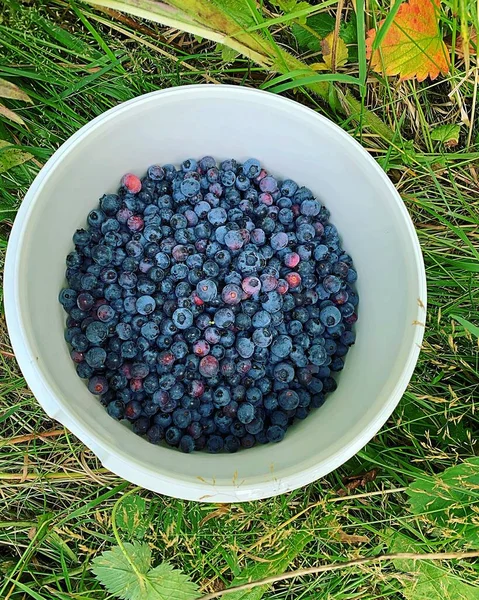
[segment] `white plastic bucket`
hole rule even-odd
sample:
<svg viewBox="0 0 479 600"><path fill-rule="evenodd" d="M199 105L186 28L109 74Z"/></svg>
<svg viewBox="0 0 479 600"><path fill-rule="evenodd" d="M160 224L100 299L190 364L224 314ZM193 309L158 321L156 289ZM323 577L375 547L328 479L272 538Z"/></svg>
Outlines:
<svg viewBox="0 0 479 600"><path fill-rule="evenodd" d="M173 88L148 94L114 107L79 130L51 158L34 181L21 206L10 237L5 270L5 302L8 327L15 353L29 386L48 415L64 424L98 456L103 465L123 478L157 492L181 498L212 502L233 502L265 498L292 490L322 477L349 459L374 436L396 407L413 373L422 341L426 301L425 271L414 227L401 198L383 171L361 146L332 122L299 104L273 94L235 86L198 85ZM72 248L72 235L104 192L114 192L122 175L130 171L142 176L150 163L178 163L188 157L199 157L208 153L219 159L257 157L271 173L292 179L311 188L330 210L332 222L338 227L346 249L353 257L359 274L360 318L357 324L357 342L348 355L337 389L319 410L293 426L281 443L257 447L230 455L212 455L202 452L186 455L173 449L152 445L110 417L76 374L63 336L65 316L57 298L64 281L65 257Z"/></svg>

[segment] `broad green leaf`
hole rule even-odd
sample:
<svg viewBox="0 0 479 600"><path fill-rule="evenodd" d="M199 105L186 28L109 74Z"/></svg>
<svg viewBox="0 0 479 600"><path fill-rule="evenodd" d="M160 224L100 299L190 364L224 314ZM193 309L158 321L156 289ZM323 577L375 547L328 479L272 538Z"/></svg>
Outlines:
<svg viewBox="0 0 479 600"><path fill-rule="evenodd" d="M458 465L447 469L439 475L422 477L411 484L407 490L410 509L413 514L427 521L439 529L443 536L455 537L464 544L475 547L479 547L479 456L468 460Z"/></svg>
<svg viewBox="0 0 479 600"><path fill-rule="evenodd" d="M30 97L17 86L9 81L0 78L0 97L17 100L21 100L25 102L32 103Z"/></svg>
<svg viewBox="0 0 479 600"><path fill-rule="evenodd" d="M147 544L135 542L131 543L123 543L124 551L119 546L115 546L101 554L92 561L92 570L96 577L105 587L109 593L124 600L194 600L198 597L197 586L184 574L167 563L162 563L151 570L151 550Z"/></svg>
<svg viewBox="0 0 479 600"><path fill-rule="evenodd" d="M342 22L340 26L340 36L343 40L348 45L357 43L357 24L356 13L352 12L351 18L346 22Z"/></svg>
<svg viewBox="0 0 479 600"><path fill-rule="evenodd" d="M459 141L460 129L461 126L458 124L445 124L434 128L431 132L431 139L440 142L449 147L453 147L457 145Z"/></svg>
<svg viewBox="0 0 479 600"><path fill-rule="evenodd" d="M293 532L284 542L284 548L278 552L271 556L262 556L263 559L267 559L268 563L257 563L243 569L239 575L235 577L230 586L236 586L266 577L283 573L288 567L291 562L301 553L306 545L313 539L311 535L303 532ZM268 589L269 586L265 585L249 590L231 593L226 595L227 600L260 600Z"/></svg>
<svg viewBox="0 0 479 600"><path fill-rule="evenodd" d="M119 546L115 546L101 554L92 561L92 570L97 578L111 594L120 598L127 600L141 600L141 593L146 590L145 577L151 566L151 551L148 545L143 543L134 542L133 544L127 543L123 544L126 553L135 566L138 572L135 572L127 558Z"/></svg>
<svg viewBox="0 0 479 600"><path fill-rule="evenodd" d="M397 559L392 562L397 570L408 573L409 577L400 579L404 585L402 592L407 600L479 600L479 588L466 584L445 567L433 562L407 559ZM420 553L424 551L420 544L408 537L398 533L390 532L388 547L390 553L401 553L405 552Z"/></svg>
<svg viewBox="0 0 479 600"><path fill-rule="evenodd" d="M24 120L18 115L13 111L8 108L2 104L0 104L0 116L3 116L8 119L19 124L24 125L25 125Z"/></svg>
<svg viewBox="0 0 479 600"><path fill-rule="evenodd" d="M147 573L147 593L141 600L194 600L199 597L197 585L178 569L174 569L170 564L164 562Z"/></svg>
<svg viewBox="0 0 479 600"><path fill-rule="evenodd" d="M118 527L125 530L130 534L138 538L142 538L145 534L149 523L149 516L147 513L146 501L139 495L129 495L121 503L116 516L116 520Z"/></svg>
<svg viewBox="0 0 479 600"><path fill-rule="evenodd" d="M12 145L4 140L0 140L0 174L33 158L33 155Z"/></svg>
<svg viewBox="0 0 479 600"><path fill-rule="evenodd" d="M321 13L308 18L305 24L303 25L295 23L292 27L292 33L296 40L300 49L306 51L321 52L321 40L334 30L335 20L332 16L327 13Z"/></svg>

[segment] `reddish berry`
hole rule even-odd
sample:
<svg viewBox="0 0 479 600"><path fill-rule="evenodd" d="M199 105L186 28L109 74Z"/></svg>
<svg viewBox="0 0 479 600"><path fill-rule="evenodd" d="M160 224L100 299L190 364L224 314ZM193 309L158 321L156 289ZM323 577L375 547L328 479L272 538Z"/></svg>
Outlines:
<svg viewBox="0 0 479 600"><path fill-rule="evenodd" d="M204 340L199 340L193 344L193 352L198 356L205 356L209 353L210 349L210 345Z"/></svg>
<svg viewBox="0 0 479 600"><path fill-rule="evenodd" d="M196 380L192 380L188 387L188 390L191 395L192 396L196 398L202 396L205 390L205 385L202 381Z"/></svg>
<svg viewBox="0 0 479 600"><path fill-rule="evenodd" d="M287 281L284 279L279 279L278 281L278 285L276 289L281 295L283 295L287 293L289 289L289 285Z"/></svg>
<svg viewBox="0 0 479 600"><path fill-rule="evenodd" d="M144 227L144 221L142 217L138 215L134 215L134 216L129 217L127 221L128 228L132 231L137 232L141 231Z"/></svg>
<svg viewBox="0 0 479 600"><path fill-rule="evenodd" d="M138 378L134 379L130 379L130 389L134 392L138 392L142 390L143 388L143 383L142 379Z"/></svg>
<svg viewBox="0 0 479 600"><path fill-rule="evenodd" d="M240 287L234 284L229 284L224 287L222 294L222 298L225 303L231 305L235 305L241 302L242 297L243 293Z"/></svg>
<svg viewBox="0 0 479 600"><path fill-rule="evenodd" d="M202 358L199 364L199 370L200 374L204 377L215 377L219 370L219 361L213 356L209 355L203 358Z"/></svg>
<svg viewBox="0 0 479 600"><path fill-rule="evenodd" d="M247 294L252 295L259 293L261 289L261 282L259 278L254 276L248 276L243 279L241 284L243 289Z"/></svg>
<svg viewBox="0 0 479 600"><path fill-rule="evenodd" d="M175 360L175 358L174 354L170 351L164 351L162 352L161 352L158 358L158 363L164 366L167 366L173 364Z"/></svg>
<svg viewBox="0 0 479 600"><path fill-rule="evenodd" d="M269 292L275 290L278 284L278 279L272 275L264 274L265 275L261 275L261 287L263 292Z"/></svg>
<svg viewBox="0 0 479 600"><path fill-rule="evenodd" d="M121 181L121 185L129 192L134 194L139 193L142 187L141 180L135 175L131 173L126 173L123 177Z"/></svg>
<svg viewBox="0 0 479 600"><path fill-rule="evenodd" d="M259 195L259 200L264 204L267 206L271 206L273 203L273 198L271 194L267 192L264 192Z"/></svg>
<svg viewBox="0 0 479 600"><path fill-rule="evenodd" d="M291 252L284 257L284 262L287 267L292 268L296 267L299 264L300 260L300 256L295 252Z"/></svg>
<svg viewBox="0 0 479 600"><path fill-rule="evenodd" d="M289 285L290 288L293 289L297 287L301 284L301 277L298 273L292 272L293 273L288 273L285 277L286 280Z"/></svg>
<svg viewBox="0 0 479 600"><path fill-rule="evenodd" d="M75 350L72 350L70 355L72 360L77 364L81 363L84 359L84 354Z"/></svg>
<svg viewBox="0 0 479 600"><path fill-rule="evenodd" d="M194 292L192 295L193 301L196 306L200 306L204 304L204 301Z"/></svg>

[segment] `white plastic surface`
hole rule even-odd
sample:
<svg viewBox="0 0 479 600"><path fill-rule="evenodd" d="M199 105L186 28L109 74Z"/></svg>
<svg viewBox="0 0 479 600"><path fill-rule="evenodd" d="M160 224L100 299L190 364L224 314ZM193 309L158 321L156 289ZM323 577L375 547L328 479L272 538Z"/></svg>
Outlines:
<svg viewBox="0 0 479 600"><path fill-rule="evenodd" d="M202 85L174 88L145 95L110 110L81 129L58 150L38 175L21 205L10 239L5 270L5 299L7 322L15 353L26 380L45 411L66 426L96 453L106 467L135 484L175 497L212 502L231 502L264 498L291 490L316 480L345 462L370 440L394 410L412 375L421 345L426 302L425 272L417 237L403 202L384 172L354 139L323 117L297 103L269 93L239 87ZM63 336L65 315L56 298L64 282L65 256L72 248L71 237L76 228L84 226L86 216L104 192L114 192L123 173L132 171L141 176L151 163L178 163L189 156L198 157L209 153L219 159L256 157L274 174L288 177L311 188L330 210L332 222L338 227L346 249L353 257L359 274L360 318L357 327L357 342L348 355L336 392L313 415L291 427L282 443L255 448L232 455L211 455L201 452L185 455L172 449L151 445L108 416L103 407L77 376Z"/></svg>

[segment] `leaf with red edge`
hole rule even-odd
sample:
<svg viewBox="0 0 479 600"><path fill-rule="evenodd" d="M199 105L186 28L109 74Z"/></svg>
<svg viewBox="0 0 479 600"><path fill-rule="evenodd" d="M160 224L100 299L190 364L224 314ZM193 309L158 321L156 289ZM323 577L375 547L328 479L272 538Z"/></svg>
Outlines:
<svg viewBox="0 0 479 600"><path fill-rule="evenodd" d="M373 29L368 32L366 41L367 55L371 62L372 69L387 75L399 75L402 80L417 78L420 82L429 77L434 80L440 73L444 74L448 72L450 59L448 51L443 41L438 20L439 14L440 0L411 0L402 4L377 49L373 49L373 44L377 31ZM380 28L385 21L378 23Z"/></svg>

